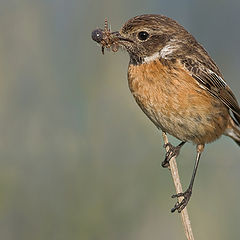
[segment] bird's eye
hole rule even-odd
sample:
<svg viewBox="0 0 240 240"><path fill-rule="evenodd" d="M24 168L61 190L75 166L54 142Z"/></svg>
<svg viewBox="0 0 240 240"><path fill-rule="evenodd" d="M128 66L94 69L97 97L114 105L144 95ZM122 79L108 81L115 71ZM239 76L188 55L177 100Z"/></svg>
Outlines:
<svg viewBox="0 0 240 240"><path fill-rule="evenodd" d="M149 37L149 33L145 31L142 31L138 33L138 39L142 41L144 41L148 39Z"/></svg>

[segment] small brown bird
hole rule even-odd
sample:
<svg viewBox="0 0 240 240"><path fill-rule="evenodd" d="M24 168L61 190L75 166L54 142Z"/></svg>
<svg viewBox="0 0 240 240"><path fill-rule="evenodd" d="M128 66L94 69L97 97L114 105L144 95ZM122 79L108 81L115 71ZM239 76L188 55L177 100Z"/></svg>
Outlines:
<svg viewBox="0 0 240 240"><path fill-rule="evenodd" d="M175 197L184 196L183 200L176 203L172 210L180 212L185 208L191 196L192 192L193 184L198 166L200 157L206 143L209 143L217 139L222 135L226 135L230 137L240 146L240 109L237 100L229 87L224 80L222 75L219 69L203 47L198 43L194 37L175 21L165 16L157 15L141 15L133 18L126 22L119 32L110 32L106 23L104 30L98 29L92 32L92 38L102 45L102 49L111 47L116 52L119 45L128 51L130 58L128 70L128 79L129 87L137 103L142 110L155 125L164 132L168 133L180 140L182 142L176 147L169 144L170 148L162 164L164 167L168 166L170 160L173 156L177 156L181 147L187 142L196 143L197 155L191 180L189 186L185 192L178 194L172 196Z"/></svg>

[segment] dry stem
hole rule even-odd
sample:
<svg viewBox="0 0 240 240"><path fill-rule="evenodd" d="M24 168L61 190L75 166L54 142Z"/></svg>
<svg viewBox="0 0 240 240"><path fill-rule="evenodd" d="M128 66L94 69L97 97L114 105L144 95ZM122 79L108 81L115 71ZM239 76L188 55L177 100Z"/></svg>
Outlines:
<svg viewBox="0 0 240 240"><path fill-rule="evenodd" d="M179 176L178 171L176 160L176 158L174 157L169 161L170 165L169 170L170 168L171 173L174 183L176 191L176 193L180 193L183 192L182 187ZM181 214L182 223L184 227L185 234L188 240L194 240L194 238L193 234L189 217L186 206L181 212L180 214ZM166 133L163 132L162 134L165 145L166 144L168 143L168 139ZM180 201L184 198L179 196L178 201ZM169 149L168 145L166 148L166 151L170 150Z"/></svg>

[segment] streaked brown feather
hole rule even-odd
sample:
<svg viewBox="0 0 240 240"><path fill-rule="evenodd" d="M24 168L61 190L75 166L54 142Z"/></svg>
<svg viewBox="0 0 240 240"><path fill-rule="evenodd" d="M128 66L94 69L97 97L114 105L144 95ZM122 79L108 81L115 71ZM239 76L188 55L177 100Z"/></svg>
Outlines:
<svg viewBox="0 0 240 240"><path fill-rule="evenodd" d="M223 78L216 73L209 69L208 69L202 65L198 62L189 61L188 59L185 59L181 61L184 66L189 72L192 76L192 77L196 79L200 85L206 89L209 93L222 101L233 113L239 125L240 125L240 108L238 103L232 91L228 85L224 82Z"/></svg>

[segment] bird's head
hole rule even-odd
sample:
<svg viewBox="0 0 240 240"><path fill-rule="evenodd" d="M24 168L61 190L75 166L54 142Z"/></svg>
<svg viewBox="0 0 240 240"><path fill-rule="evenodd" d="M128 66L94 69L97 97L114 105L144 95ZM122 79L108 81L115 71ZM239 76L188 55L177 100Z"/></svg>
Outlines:
<svg viewBox="0 0 240 240"><path fill-rule="evenodd" d="M143 15L137 16L127 21L119 31L110 33L108 37L112 39L112 44L118 45L126 49L130 56L130 62L134 64L138 64L143 62L147 62L153 60L158 57L162 57L164 58L178 51L181 46L190 42L194 41L194 38L180 25L175 21L167 17L160 15L156 15L150 14L148 15ZM97 38L95 30L92 35L94 40ZM100 40L105 35L103 30L101 35Z"/></svg>

